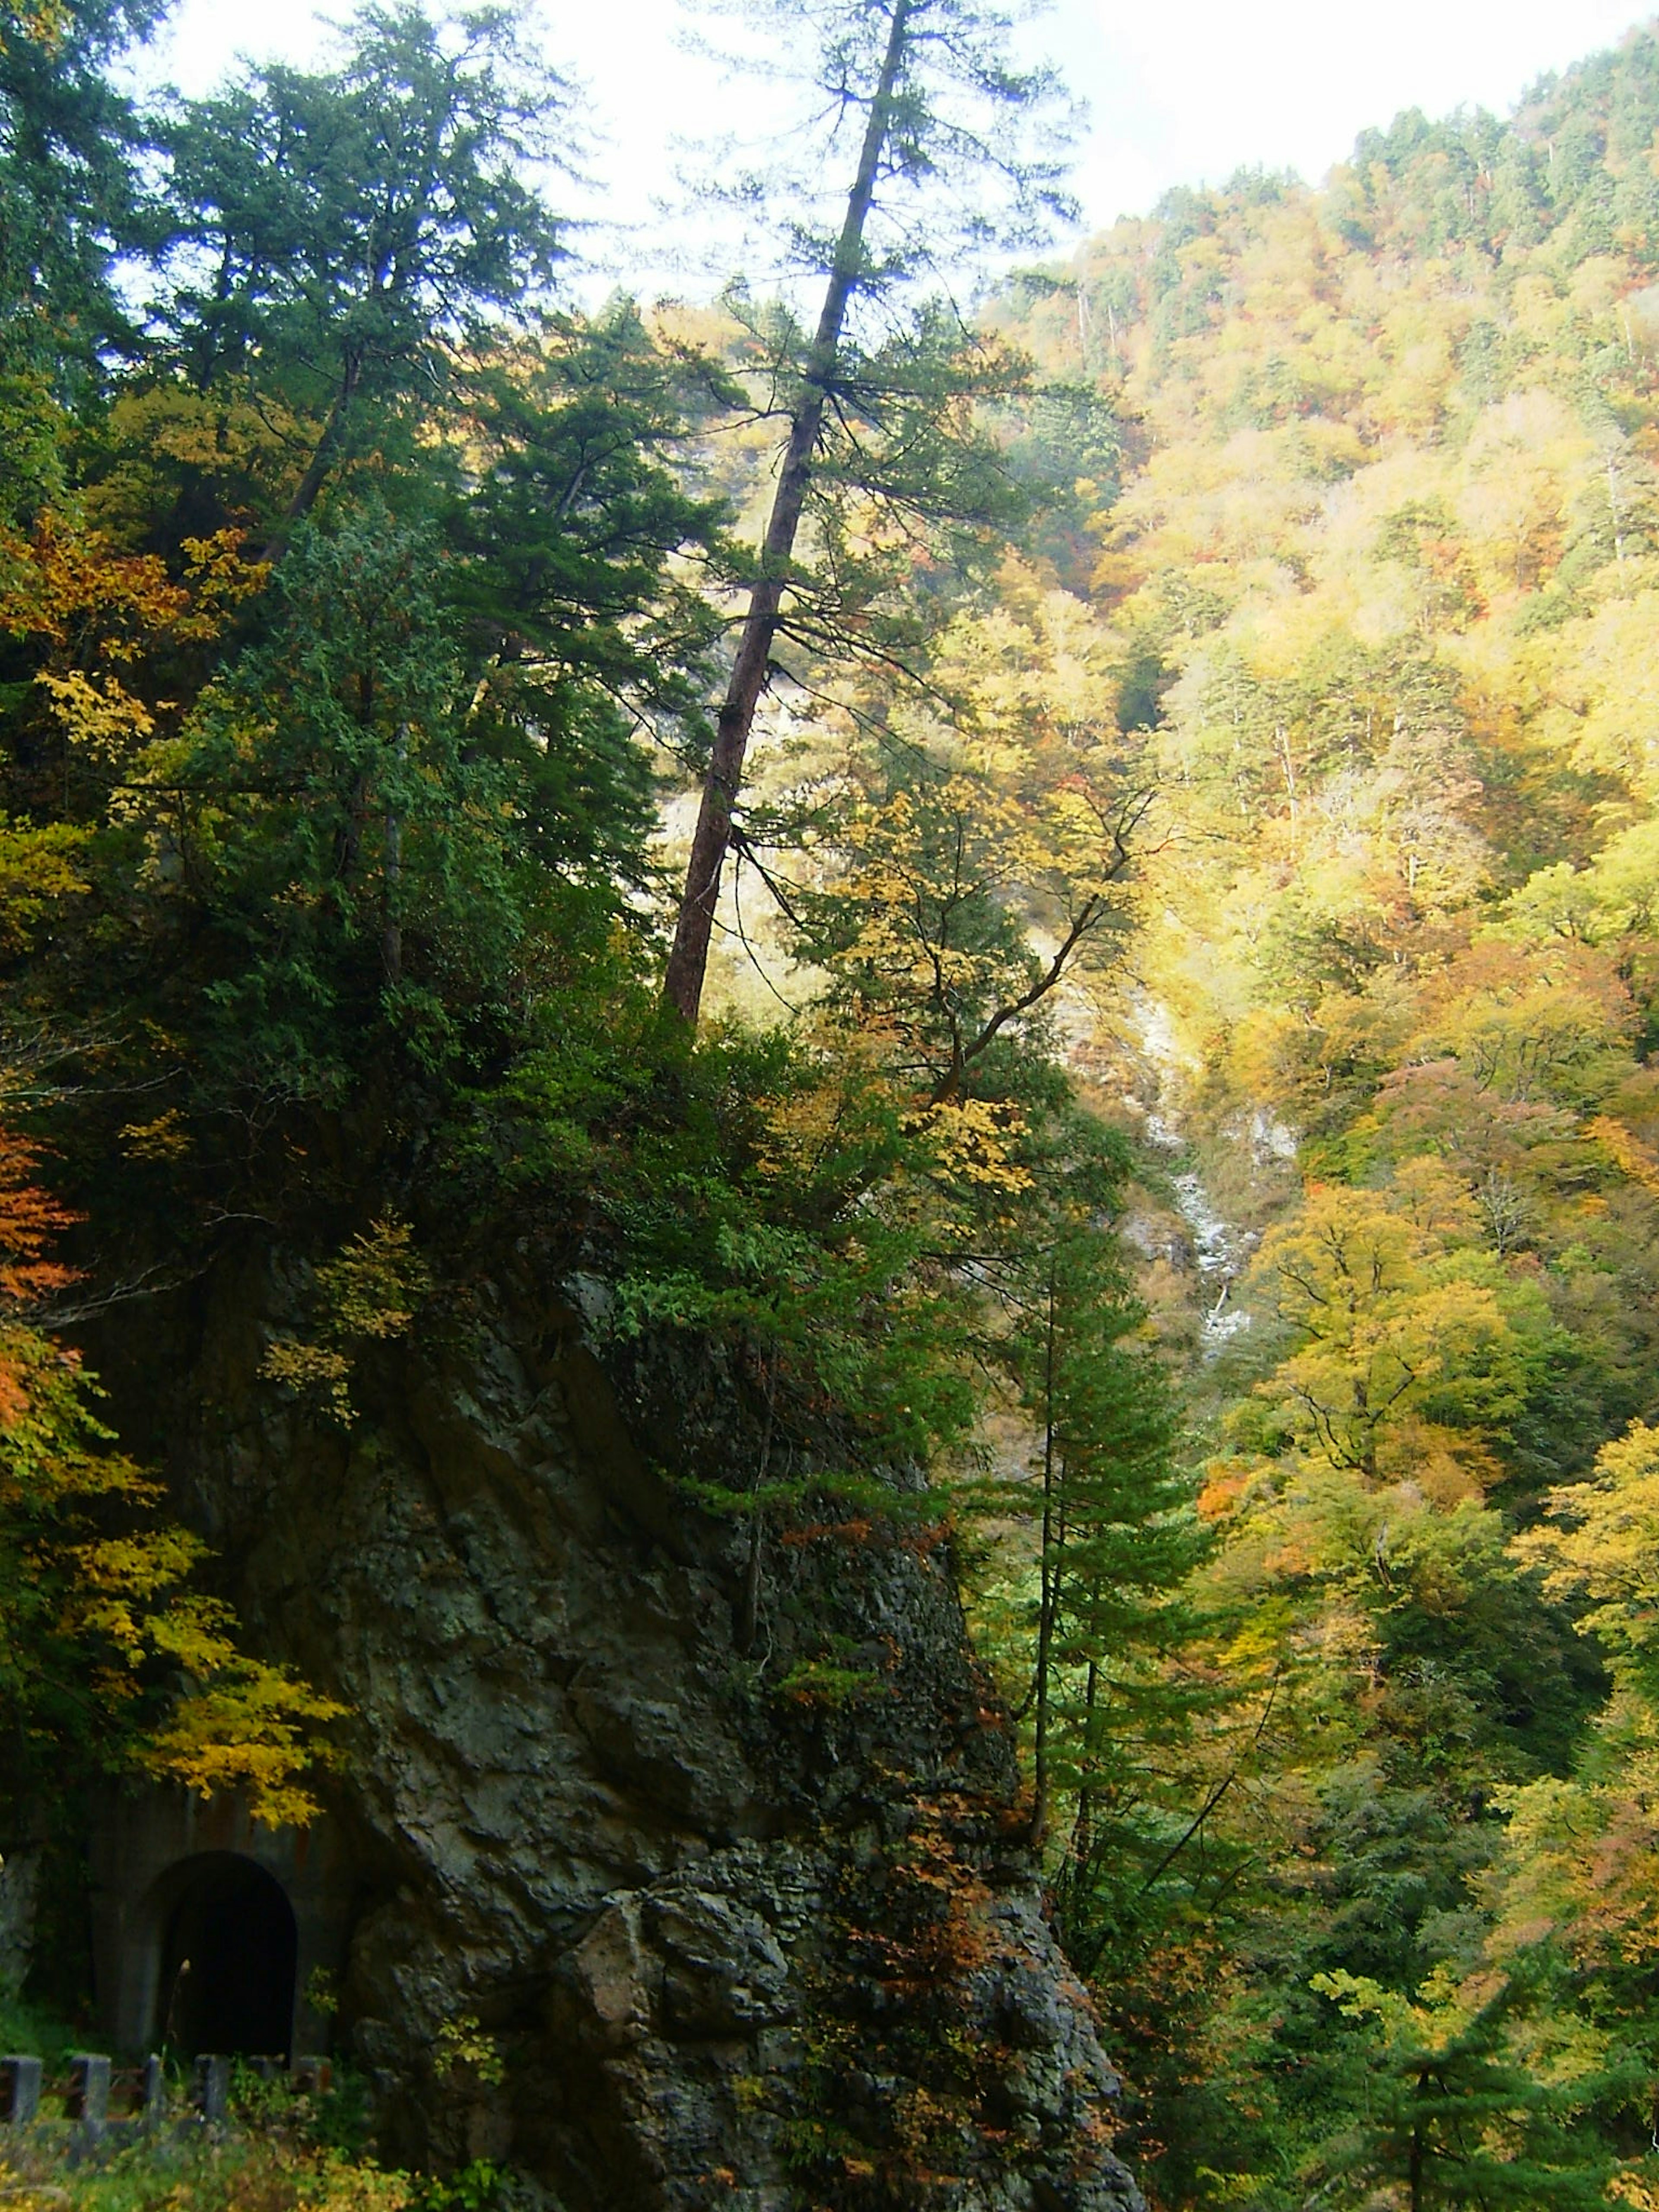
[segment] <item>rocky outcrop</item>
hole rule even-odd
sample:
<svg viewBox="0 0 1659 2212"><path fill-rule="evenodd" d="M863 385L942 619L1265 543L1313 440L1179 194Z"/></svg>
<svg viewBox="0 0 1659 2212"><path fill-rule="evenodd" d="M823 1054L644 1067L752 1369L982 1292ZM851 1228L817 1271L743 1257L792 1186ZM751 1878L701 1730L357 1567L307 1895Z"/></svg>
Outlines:
<svg viewBox="0 0 1659 2212"><path fill-rule="evenodd" d="M189 1375L189 1402L149 1403L182 1506L220 1548L253 1634L352 1707L347 1755L328 1792L362 1881L339 2019L379 2094L386 2146L394 2155L511 2160L567 2212L947 2203L965 2212L1123 2212L1139 2202L1107 2142L1110 2077L1085 1997L1054 1948L1018 1839L1010 1739L969 1653L947 1552L920 1522L830 1522L769 1538L750 1618L750 1529L689 1507L665 1468L692 1460L741 1487L756 1449L716 1369L686 1354L601 1362L576 1301L539 1304L521 1289L482 1285L356 1385L365 1413L348 1435L283 1398L258 1371L285 1295L275 1268L254 1261L203 1301L191 1334L145 1371Z"/></svg>
<svg viewBox="0 0 1659 2212"><path fill-rule="evenodd" d="M36 1901L41 1869L41 1854L37 1845L14 1846L0 1862L0 1998L14 1996L21 1987L31 1962Z"/></svg>

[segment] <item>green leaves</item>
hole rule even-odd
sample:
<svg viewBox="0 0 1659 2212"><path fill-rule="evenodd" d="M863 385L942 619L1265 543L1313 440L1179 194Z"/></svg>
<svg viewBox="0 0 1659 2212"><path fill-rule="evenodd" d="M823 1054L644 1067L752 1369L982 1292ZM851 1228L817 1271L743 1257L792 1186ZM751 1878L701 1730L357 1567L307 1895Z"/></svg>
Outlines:
<svg viewBox="0 0 1659 2212"><path fill-rule="evenodd" d="M561 250L555 222L523 175L526 164L558 161L563 82L528 50L508 9L488 6L437 22L414 4L364 6L351 21L340 67L311 74L278 64L252 70L224 93L179 111L166 130L171 223L161 313L198 387L256 365L259 380L309 375L317 409L338 441L356 405L407 399L423 374L442 378L452 349L481 337L489 318L522 319L549 281Z"/></svg>
<svg viewBox="0 0 1659 2212"><path fill-rule="evenodd" d="M1588 2070L1551 2079L1553 2068L1529 2066L1516 2033L1542 1994L1535 1963L1515 1960L1509 1973L1472 1976L1461 1983L1443 1970L1412 2000L1346 1971L1316 1974L1310 1984L1351 2019L1376 2023L1377 2033L1356 2057L1370 2075L1364 2118L1327 2147L1313 2168L1348 2180L1403 2184L1411 2212L1431 2207L1594 2207L1606 2205L1614 2159L1583 2123L1585 2112L1609 2084Z"/></svg>

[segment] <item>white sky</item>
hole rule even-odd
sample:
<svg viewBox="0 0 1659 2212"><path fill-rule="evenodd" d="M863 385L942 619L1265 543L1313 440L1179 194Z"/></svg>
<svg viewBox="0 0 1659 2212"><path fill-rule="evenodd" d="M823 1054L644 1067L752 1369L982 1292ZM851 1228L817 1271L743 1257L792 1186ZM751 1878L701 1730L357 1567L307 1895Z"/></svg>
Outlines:
<svg viewBox="0 0 1659 2212"><path fill-rule="evenodd" d="M1313 181L1348 153L1358 133L1414 106L1436 117L1464 104L1504 112L1537 76L1612 43L1650 11L1622 0L1396 0L1385 10L1331 0L1056 0L1036 37L1092 112L1075 180L1090 228L1146 209L1172 184L1218 183L1242 165L1294 169ZM590 164L607 186L606 216L635 228L589 249L611 274L663 269L653 198L673 193L673 139L718 134L732 123L717 76L676 47L677 0L530 0L552 62L586 84L587 114L603 139ZM207 89L238 53L313 60L324 34L309 0L182 0L144 74L168 76L188 93ZM350 0L336 0L323 14L345 16Z"/></svg>

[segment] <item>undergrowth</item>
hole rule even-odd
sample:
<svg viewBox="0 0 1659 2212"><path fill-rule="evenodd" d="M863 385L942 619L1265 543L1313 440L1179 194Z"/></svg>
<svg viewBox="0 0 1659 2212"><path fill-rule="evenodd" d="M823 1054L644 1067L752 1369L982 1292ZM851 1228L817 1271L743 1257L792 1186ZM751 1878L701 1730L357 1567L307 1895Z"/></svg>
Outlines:
<svg viewBox="0 0 1659 2212"><path fill-rule="evenodd" d="M360 2087L349 2074L322 2095L304 2094L239 2069L229 2122L210 2130L183 2116L182 2081L174 2084L177 2109L162 2127L141 2136L130 2123L117 2123L97 2153L77 2150L70 2125L54 2118L48 2101L42 2123L0 2136L0 2203L14 2212L507 2212L514 2199L512 2178L506 2171L482 2160L443 2179L382 2165L365 2142ZM21 2024L16 2007L0 2014L0 2027ZM39 2034L28 2047L46 2049Z"/></svg>

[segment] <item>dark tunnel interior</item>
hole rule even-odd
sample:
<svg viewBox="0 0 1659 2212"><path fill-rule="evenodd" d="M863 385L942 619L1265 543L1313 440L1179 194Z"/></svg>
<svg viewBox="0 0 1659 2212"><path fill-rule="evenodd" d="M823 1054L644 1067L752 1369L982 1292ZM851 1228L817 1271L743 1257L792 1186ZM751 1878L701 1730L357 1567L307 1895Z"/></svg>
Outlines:
<svg viewBox="0 0 1659 2212"><path fill-rule="evenodd" d="M161 2039L186 2057L206 2052L290 2057L298 1942L294 1913L281 1884L253 1862L230 1853L209 1853L188 1864L182 1890L167 1923L162 1961Z"/></svg>

